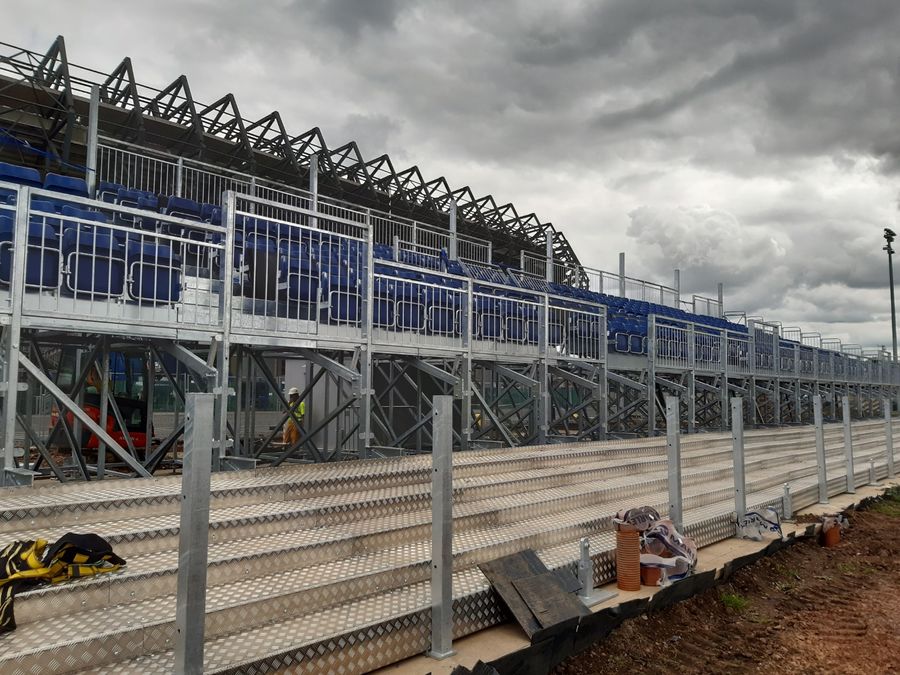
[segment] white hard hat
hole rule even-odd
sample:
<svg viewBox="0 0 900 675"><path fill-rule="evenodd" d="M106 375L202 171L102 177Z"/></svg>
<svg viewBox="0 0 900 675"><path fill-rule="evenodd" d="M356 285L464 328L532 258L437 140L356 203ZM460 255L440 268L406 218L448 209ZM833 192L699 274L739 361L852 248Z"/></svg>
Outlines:
<svg viewBox="0 0 900 675"><path fill-rule="evenodd" d="M299 395L300 392L299 392L298 388L294 387L291 387L288 392L288 396L295 395Z"/></svg>

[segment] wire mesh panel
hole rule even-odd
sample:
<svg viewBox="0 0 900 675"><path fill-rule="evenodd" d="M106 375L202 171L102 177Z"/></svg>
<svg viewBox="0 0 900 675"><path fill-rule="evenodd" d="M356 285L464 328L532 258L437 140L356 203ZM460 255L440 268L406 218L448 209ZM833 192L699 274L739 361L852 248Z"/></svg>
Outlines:
<svg viewBox="0 0 900 675"><path fill-rule="evenodd" d="M29 240L26 266L26 294L23 300L23 315L43 318L49 323L59 322L100 323L118 322L128 326L126 333L139 335L153 328L219 328L222 324L219 302L220 287L219 266L224 258L224 233L222 227L197 219L135 209L131 207L35 189L32 194L28 222L16 224L22 236Z"/></svg>

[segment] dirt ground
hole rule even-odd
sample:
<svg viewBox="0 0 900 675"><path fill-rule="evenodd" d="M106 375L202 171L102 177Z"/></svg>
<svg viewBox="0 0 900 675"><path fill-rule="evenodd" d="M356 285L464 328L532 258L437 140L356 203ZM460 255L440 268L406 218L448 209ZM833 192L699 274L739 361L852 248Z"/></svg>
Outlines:
<svg viewBox="0 0 900 675"><path fill-rule="evenodd" d="M808 539L737 572L728 582L652 616L646 615L626 622L603 642L559 665L553 675L577 675L623 673L794 673L875 674L900 672L900 492L895 491L886 499L850 514L851 528L836 548L824 548Z"/></svg>

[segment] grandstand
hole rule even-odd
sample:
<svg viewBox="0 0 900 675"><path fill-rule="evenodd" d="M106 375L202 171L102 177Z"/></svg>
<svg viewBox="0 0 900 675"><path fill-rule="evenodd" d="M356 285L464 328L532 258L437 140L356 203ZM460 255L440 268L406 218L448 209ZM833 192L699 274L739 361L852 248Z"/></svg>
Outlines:
<svg viewBox="0 0 900 675"><path fill-rule="evenodd" d="M842 430L829 424L822 434L820 462L814 450L814 395L822 398L825 421L839 420L845 396L857 419L885 415L900 386L900 372L888 355L725 310L722 298L682 297L678 283L668 286L583 266L563 234L551 224L439 179L426 180L417 167L397 171L387 155L366 161L353 141L331 150L317 129L294 136L276 111L257 121L243 119L230 93L209 106L194 101L184 75L160 90L138 83L129 58L108 74L70 63L62 36L43 54L0 43L0 324L2 328L4 485L34 485L0 497L0 528L10 536L34 538L89 524L129 559L127 571L77 588L53 587L30 593L16 606L23 628L0 645L3 672L120 672L124 661L136 672L171 672L179 495L178 471L187 392L210 392L215 402L209 593L207 616L208 670L267 673L285 667L351 672L390 663L428 648L429 490L435 395L452 394L454 456L457 546L452 558L456 637L504 621L504 612L475 564L532 546L553 569L573 567L576 538L590 536L597 584L612 575L612 536L598 503L666 504L666 397L675 394L684 442L685 527L703 544L733 535L735 487L729 436L734 400L747 431L748 506L781 508L784 481L792 481L796 507L894 472L882 422L859 421L851 435L858 456L845 460ZM294 411L284 392L294 385L307 405L303 431L291 446L280 443L280 428ZM137 477L154 480L84 483L104 477Z"/></svg>
<svg viewBox="0 0 900 675"><path fill-rule="evenodd" d="M858 416L874 415L882 396L893 396L897 376L885 354L838 344L779 324L723 312L722 299L682 298L678 289L581 266L563 234L548 224L438 179L426 181L416 167L397 172L387 155L366 162L353 142L331 150L317 129L292 137L277 112L255 122L243 119L231 94L208 106L193 100L185 77L160 90L137 84L129 58L109 74L71 65L61 36L44 55L6 45L0 64L0 108L3 112L0 225L6 345L11 380L33 383L24 399L48 398L75 417L60 416L53 437L67 437L73 456L68 469L57 468L46 451L37 460L40 472L63 476L151 472L168 460L181 432L177 424L155 448L151 442L152 409L145 417L145 448L135 448L129 434L102 440L119 458L112 466L89 466L73 439L75 425L95 430L83 410L84 373L122 353L141 356L145 364L124 394L151 401L154 385L164 382L181 397L186 389L219 391L218 417L219 461L248 465L428 451L431 396L451 392L458 398L454 440L460 449L657 434L663 397L666 392L681 395L685 430L727 429L729 394L745 396L747 424L802 423L811 420L811 395L822 392L830 419L836 397L849 394ZM282 377L301 378L310 406L309 430L296 448L272 448L273 434L257 434L250 378L264 381L287 416ZM47 439L30 421L35 404L28 402L17 419L9 406L4 439L6 468L15 467L15 435ZM81 366L67 392L54 385L65 360ZM122 417L113 397L99 396L103 420Z"/></svg>

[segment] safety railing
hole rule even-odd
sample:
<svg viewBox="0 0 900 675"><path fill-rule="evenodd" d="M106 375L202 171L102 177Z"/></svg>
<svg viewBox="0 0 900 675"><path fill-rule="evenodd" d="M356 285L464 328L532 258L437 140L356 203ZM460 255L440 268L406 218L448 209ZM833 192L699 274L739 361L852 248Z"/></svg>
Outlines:
<svg viewBox="0 0 900 675"><path fill-rule="evenodd" d="M368 327L382 344L424 344L489 354L604 359L608 340L619 340L618 329L607 330L604 305L553 296L546 280L520 273L516 278L533 280L513 288L490 277L496 268L469 264L487 275L471 280L394 261L390 272L375 274L370 251L373 224L354 222L303 207L235 194L223 222L175 213L158 212L32 188L25 208L24 187L2 184L15 203L0 204L0 311L10 312L19 297L24 316L40 317L39 325L121 324L138 336L159 329L222 330L226 316L234 333L268 337L326 337L359 343ZM652 353L658 366L761 375L793 375L860 383L898 383L897 367L879 354L848 354L780 340L777 326L751 321L747 334L666 319L649 336L623 332L630 353ZM398 250L419 254L428 247L396 241ZM21 291L13 295L14 280L22 278ZM282 218L265 217L264 213L278 213Z"/></svg>
<svg viewBox="0 0 900 675"><path fill-rule="evenodd" d="M686 326L677 326L659 323L656 319L647 324L653 329L651 333L654 341L653 352L656 364L663 367L688 370L692 368L694 355L692 346L693 330ZM611 337L619 342L622 338L617 334Z"/></svg>
<svg viewBox="0 0 900 675"><path fill-rule="evenodd" d="M799 367L798 354L799 350L797 345L780 343L778 350L779 355L778 370L779 374L793 376L799 375Z"/></svg>
<svg viewBox="0 0 900 675"><path fill-rule="evenodd" d="M718 300L698 295L692 295L691 310L694 314L717 317L723 317L723 309L722 305Z"/></svg>
<svg viewBox="0 0 900 675"><path fill-rule="evenodd" d="M542 313L542 303L537 299L503 297L495 293L472 292L472 351L481 354L525 355L531 353L538 354L539 342L539 324Z"/></svg>
<svg viewBox="0 0 900 675"><path fill-rule="evenodd" d="M210 204L219 204L225 190L256 197L265 201L301 209L311 209L313 197L309 191L257 178L249 174L220 167L193 159L174 156L147 148L132 146L128 149L119 146L115 140L104 138L98 147L97 166L98 180L164 195L172 195ZM398 216L364 208L353 204L320 195L316 199L316 211L328 218L364 224L372 222L375 242L390 244L395 237L426 246L450 249L450 233L436 227ZM491 243L465 235L457 235L457 256L489 264L492 254ZM269 203L258 215L294 222L292 212Z"/></svg>
<svg viewBox="0 0 900 675"><path fill-rule="evenodd" d="M373 283L372 336L373 344L416 347L447 348L457 354L465 348L464 337L468 331L469 302L468 283L436 277L433 281L424 281L399 275L415 276L413 269L398 265L391 268L394 274L375 274Z"/></svg>
<svg viewBox="0 0 900 675"><path fill-rule="evenodd" d="M776 374L779 343L779 331L776 325L750 320L748 324L748 332L751 337L754 356L754 372L760 374Z"/></svg>
<svg viewBox="0 0 900 675"><path fill-rule="evenodd" d="M547 330L547 347L550 355L592 362L605 361L607 350L607 318L603 307L586 305L584 308L551 306L547 308L548 317Z"/></svg>
<svg viewBox="0 0 900 675"><path fill-rule="evenodd" d="M41 324L82 325L116 322L129 327L129 333L140 335L154 328L183 328L216 329L223 325L218 296L223 282L219 272L226 246L223 228L177 215L158 213L40 189L16 189L16 201L20 208L14 217L0 215L0 228L7 236L0 244L0 256L9 266L0 265L0 280L10 290L17 275L24 276L21 299L22 315L42 318ZM7 308L15 301L8 289L4 294Z"/></svg>
<svg viewBox="0 0 900 675"><path fill-rule="evenodd" d="M366 226L339 218L236 194L234 209L227 213L226 226L235 232L232 275L234 291L231 329L233 334L312 336L327 332L349 339L358 339L360 325L364 318L368 262L369 233ZM256 213L265 206L289 210L310 222L315 218L316 228L292 221L300 218L282 219L261 218Z"/></svg>
<svg viewBox="0 0 900 675"><path fill-rule="evenodd" d="M749 334L729 330L726 333L726 372L738 375L749 375L753 373L754 369L754 364L752 360L751 340Z"/></svg>
<svg viewBox="0 0 900 675"><path fill-rule="evenodd" d="M18 234L19 230L16 226L16 204L8 204L3 201L0 205L0 290L0 313L7 314L11 313L12 307L10 288L13 280L13 269L14 259L13 252L20 240ZM11 190L17 190L17 187L10 186ZM4 183L0 183L1 189Z"/></svg>

